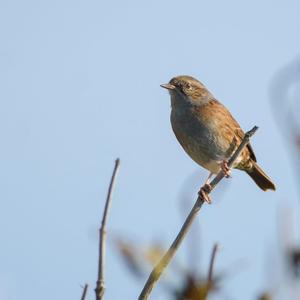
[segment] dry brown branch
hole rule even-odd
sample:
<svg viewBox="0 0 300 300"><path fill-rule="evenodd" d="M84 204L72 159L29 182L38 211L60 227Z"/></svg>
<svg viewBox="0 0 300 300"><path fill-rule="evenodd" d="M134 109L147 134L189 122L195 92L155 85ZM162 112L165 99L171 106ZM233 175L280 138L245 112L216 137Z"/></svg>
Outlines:
<svg viewBox="0 0 300 300"><path fill-rule="evenodd" d="M158 280L165 269L168 265L175 254L180 245L187 233L190 227L201 208L204 202L204 201L199 193L197 200L194 205L181 228L178 234L170 247L152 271L138 299L143 300L148 299L149 296L155 284ZM241 143L237 149L231 157L228 162L228 166L231 167L243 149L249 142L251 136L257 131L258 127L254 126L251 130L246 133ZM214 178L210 184L211 188L210 193L216 186L224 177L224 174L221 170Z"/></svg>
<svg viewBox="0 0 300 300"><path fill-rule="evenodd" d="M215 244L213 247L213 248L210 261L209 267L207 280L208 284L212 284L213 280L213 272L215 260L217 252L219 247L218 248L218 244Z"/></svg>
<svg viewBox="0 0 300 300"><path fill-rule="evenodd" d="M105 289L104 278L105 259L106 241L106 223L109 209L111 201L112 192L114 187L115 180L120 163L120 159L116 159L114 168L109 186L106 200L102 219L101 226L99 230L99 253L98 270L98 274L95 291L96 295L96 300L101 300L103 297Z"/></svg>
<svg viewBox="0 0 300 300"><path fill-rule="evenodd" d="M81 298L81 300L85 300L87 293L88 288L88 284L85 284L84 289L83 287L83 292Z"/></svg>

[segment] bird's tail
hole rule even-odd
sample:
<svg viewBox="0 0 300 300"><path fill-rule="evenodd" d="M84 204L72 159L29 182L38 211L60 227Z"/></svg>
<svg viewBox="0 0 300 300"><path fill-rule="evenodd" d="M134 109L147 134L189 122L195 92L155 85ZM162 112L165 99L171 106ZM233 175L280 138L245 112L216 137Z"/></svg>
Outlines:
<svg viewBox="0 0 300 300"><path fill-rule="evenodd" d="M248 174L261 189L265 191L269 189L275 191L275 185L272 181L257 164L253 160L253 167L245 172L249 173Z"/></svg>

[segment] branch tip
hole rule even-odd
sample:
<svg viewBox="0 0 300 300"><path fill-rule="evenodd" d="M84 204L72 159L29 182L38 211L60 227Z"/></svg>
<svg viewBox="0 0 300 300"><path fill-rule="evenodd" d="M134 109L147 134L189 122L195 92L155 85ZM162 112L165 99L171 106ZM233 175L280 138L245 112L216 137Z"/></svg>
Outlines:
<svg viewBox="0 0 300 300"><path fill-rule="evenodd" d="M82 297L81 295L81 300L85 300L87 293L88 288L88 284L85 284L84 287L80 286L83 288Z"/></svg>

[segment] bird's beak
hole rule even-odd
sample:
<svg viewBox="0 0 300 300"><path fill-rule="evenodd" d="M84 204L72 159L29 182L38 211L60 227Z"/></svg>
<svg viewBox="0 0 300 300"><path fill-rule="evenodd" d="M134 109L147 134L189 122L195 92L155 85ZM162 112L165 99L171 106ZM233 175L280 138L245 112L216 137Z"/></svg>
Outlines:
<svg viewBox="0 0 300 300"><path fill-rule="evenodd" d="M167 83L169 84L161 84L160 86L163 88L170 90L174 90L175 88L175 86L171 84Z"/></svg>

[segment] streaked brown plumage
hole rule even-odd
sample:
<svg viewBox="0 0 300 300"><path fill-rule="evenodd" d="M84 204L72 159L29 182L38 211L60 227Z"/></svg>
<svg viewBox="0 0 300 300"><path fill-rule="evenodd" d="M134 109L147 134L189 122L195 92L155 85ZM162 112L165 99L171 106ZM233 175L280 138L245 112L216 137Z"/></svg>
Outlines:
<svg viewBox="0 0 300 300"><path fill-rule="evenodd" d="M200 165L215 174L219 172L222 162L227 161L244 137L244 132L228 110L219 102L213 96L202 83L190 76L179 76L174 78L167 84L160 85L169 90L171 97L171 122L173 130L179 142L190 157ZM257 164L255 155L250 144L248 144L233 165L234 168L246 171L259 187L264 191L270 189L275 191L275 186L271 180Z"/></svg>

